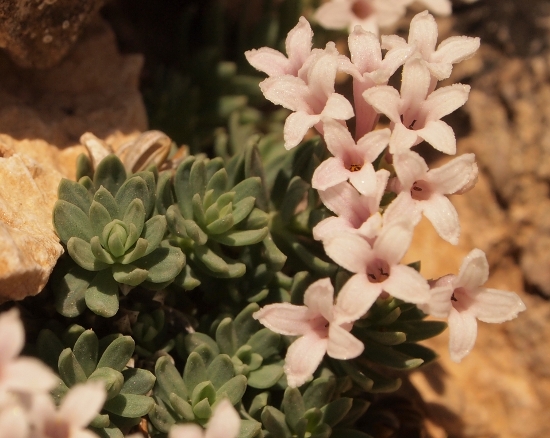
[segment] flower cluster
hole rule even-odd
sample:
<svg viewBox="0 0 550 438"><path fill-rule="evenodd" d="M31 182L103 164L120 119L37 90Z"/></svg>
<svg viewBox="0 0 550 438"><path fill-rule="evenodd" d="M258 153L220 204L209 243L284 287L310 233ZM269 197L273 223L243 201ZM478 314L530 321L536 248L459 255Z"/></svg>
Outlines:
<svg viewBox="0 0 550 438"><path fill-rule="evenodd" d="M446 195L465 193L475 185L478 170L473 153L457 157L432 170L413 147L424 141L447 155L456 155L456 139L452 128L441 119L466 103L470 89L468 85L456 84L436 89L437 83L450 76L453 65L472 56L479 46L479 38L450 37L436 47L438 32L434 17L425 10L413 18L407 40L395 35L378 37L360 26L354 28L348 39L350 58L339 53L332 42L323 49L312 49L312 30L304 17L289 34L285 44L288 58L273 49L263 48L246 52L246 58L255 68L270 75L259 85L267 99L292 111L284 126L285 148L290 149L298 145L312 127L321 134L331 156L316 168L311 181L325 206L336 215L320 221L313 230L314 238L321 241L328 256L352 275L341 289L335 301L333 286L328 278L313 283L305 293L303 306L285 303L267 305L253 315L263 324L279 334L301 337L288 348L285 369L289 386L298 387L310 379L325 354L338 360L359 357L364 349L363 343L350 333L355 322L365 315L377 298L391 296L417 305L424 311L437 317L449 317L451 358L458 362L471 350L476 336L476 318L488 322L501 322L514 317L526 307L515 293L481 288L488 276L487 262L482 251L474 250L465 260L458 276L447 276L430 283L412 267L401 264L422 214L430 221L441 238L453 244L458 244L460 229L457 212ZM335 77L341 71L353 78L353 104L335 90ZM388 85L389 78L402 66L401 90ZM376 129L381 113L391 121L388 128ZM355 115L355 136L349 131L347 123ZM325 5L326 9L347 3L334 1Z"/></svg>
<svg viewBox="0 0 550 438"><path fill-rule="evenodd" d="M92 382L76 386L65 395L58 408L48 392L58 385L58 379L48 367L35 358L19 357L24 344L24 330L17 311L11 310L0 315L0 436L12 438L92 438L97 435L85 429L98 413L106 398L105 386L99 382Z"/></svg>

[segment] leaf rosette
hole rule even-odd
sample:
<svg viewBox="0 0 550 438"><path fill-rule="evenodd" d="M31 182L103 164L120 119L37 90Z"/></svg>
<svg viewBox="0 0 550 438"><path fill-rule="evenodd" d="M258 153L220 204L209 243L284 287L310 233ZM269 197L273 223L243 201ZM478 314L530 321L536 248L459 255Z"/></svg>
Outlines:
<svg viewBox="0 0 550 438"><path fill-rule="evenodd" d="M155 214L156 188L155 174L150 171L143 171L127 177L124 167L116 156L108 155L98 166L92 179L85 176L77 183L63 178L58 189L58 200L54 207L53 220L56 231L72 259L82 269L74 268L65 275L61 282L80 281L81 292L77 298L67 296L74 288L57 284L57 309L65 316L77 316L87 307L97 314L106 317L113 316L118 310L118 295L120 285L125 285L124 291L139 285L152 289L160 289L171 283L185 266L185 257L181 249L173 246L165 239L167 224L164 215ZM81 270L96 273L91 275Z"/></svg>

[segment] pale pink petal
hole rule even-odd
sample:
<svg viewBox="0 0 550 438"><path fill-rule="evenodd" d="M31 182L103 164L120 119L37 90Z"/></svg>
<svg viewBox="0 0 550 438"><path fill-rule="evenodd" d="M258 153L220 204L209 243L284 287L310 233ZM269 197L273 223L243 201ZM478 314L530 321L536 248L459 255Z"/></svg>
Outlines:
<svg viewBox="0 0 550 438"><path fill-rule="evenodd" d="M329 336L327 346L327 355L333 358L343 360L349 360L357 357L364 351L364 346L362 342L342 327L336 324L331 324L329 328Z"/></svg>
<svg viewBox="0 0 550 438"><path fill-rule="evenodd" d="M451 297L454 289L451 283L446 285L438 286L430 288L430 298L426 303L418 304L419 309L428 314L438 318L447 318L452 308Z"/></svg>
<svg viewBox="0 0 550 438"><path fill-rule="evenodd" d="M337 30L347 28L353 18L353 14L351 10L351 3L348 1L330 1L321 5L316 11L314 15L314 18L323 28Z"/></svg>
<svg viewBox="0 0 550 438"><path fill-rule="evenodd" d="M324 205L338 216L345 218L351 222L358 219L354 207L357 207L361 201L361 195L349 184L345 183L341 183L328 189L319 191L319 195Z"/></svg>
<svg viewBox="0 0 550 438"><path fill-rule="evenodd" d="M103 384L99 382L91 382L84 384L75 386L66 394L61 403L59 410L60 415L70 421L72 425L79 428L83 428L87 426L99 412L102 408L106 398L106 392Z"/></svg>
<svg viewBox="0 0 550 438"><path fill-rule="evenodd" d="M324 243L325 251L330 258L350 272L361 273L365 272L367 263L372 255L372 250L369 244L361 237L350 233L348 233L335 237Z"/></svg>
<svg viewBox="0 0 550 438"><path fill-rule="evenodd" d="M332 320L332 316L334 303L334 290L331 282L329 278L323 278L312 283L307 289L304 294L304 303L309 309L312 314L321 315L328 321Z"/></svg>
<svg viewBox="0 0 550 438"><path fill-rule="evenodd" d="M365 160L372 163L388 145L391 134L390 128L385 128L377 130L368 133L358 140L357 145L361 150L361 152Z"/></svg>
<svg viewBox="0 0 550 438"><path fill-rule="evenodd" d="M400 123L400 116L399 109L401 101L401 98L398 91L393 86L381 85L370 88L363 93L363 98L379 113L384 113L393 123Z"/></svg>
<svg viewBox="0 0 550 438"><path fill-rule="evenodd" d="M312 94L319 99L326 99L330 94L334 93L334 87L335 79L339 64L339 55L334 42L328 42L324 50L316 49L308 59L310 62L307 67L307 84Z"/></svg>
<svg viewBox="0 0 550 438"><path fill-rule="evenodd" d="M284 130L284 139L285 143L284 146L288 151L298 145L303 139L308 130L321 120L318 115L310 115L302 111L298 111L289 115L285 121Z"/></svg>
<svg viewBox="0 0 550 438"><path fill-rule="evenodd" d="M466 185L470 183L474 172L475 160L475 155L472 153L468 153L455 158L439 168L430 170L425 179L426 181L430 182L438 193L447 194L452 194L463 189Z"/></svg>
<svg viewBox="0 0 550 438"><path fill-rule="evenodd" d="M252 315L254 319L258 320L260 323L274 332L285 335L294 336L302 335L312 330L311 325L309 321L313 313L305 306L299 306L288 303L277 303L264 306Z"/></svg>
<svg viewBox="0 0 550 438"><path fill-rule="evenodd" d="M402 101L402 105L400 109L400 114L403 114L403 122L407 127L416 118L416 114L418 110L428 94L431 78L430 73L422 60L418 58L411 58L404 64L400 93Z"/></svg>
<svg viewBox="0 0 550 438"><path fill-rule="evenodd" d="M385 226L384 227L374 243L373 248L379 258L384 260L390 265L394 265L398 264L405 254L409 247L412 240L413 232L413 227L409 221L404 217L402 220L393 222Z"/></svg>
<svg viewBox="0 0 550 438"><path fill-rule="evenodd" d="M381 48L386 50L399 49L404 49L410 47L406 40L401 37L397 35L381 35Z"/></svg>
<svg viewBox="0 0 550 438"><path fill-rule="evenodd" d="M468 309L476 318L484 322L491 323L501 323L516 318L519 312L526 310L526 306L519 296L513 292L503 291L495 289L483 288L479 288Z"/></svg>
<svg viewBox="0 0 550 438"><path fill-rule="evenodd" d="M417 204L412 198L409 191L404 191L399 194L396 199L394 199L386 209L383 216L384 226L386 226L393 222L398 221L407 220L410 224L410 226L414 227L418 224L422 217L421 212Z"/></svg>
<svg viewBox="0 0 550 438"><path fill-rule="evenodd" d="M239 415L228 399L223 399L214 410L213 415L208 423L205 435L205 438L235 438L239 435L241 419Z"/></svg>
<svg viewBox="0 0 550 438"><path fill-rule="evenodd" d="M330 118L338 120L347 120L354 116L353 106L351 104L345 97L337 93L333 93L329 95L329 96L325 106L321 114L323 118Z"/></svg>
<svg viewBox="0 0 550 438"><path fill-rule="evenodd" d="M18 405L13 405L0 409L0 438L29 438L29 422L25 413L22 407Z"/></svg>
<svg viewBox="0 0 550 438"><path fill-rule="evenodd" d="M389 145L389 149L390 153L395 154L399 154L406 151L410 150L411 147L414 146L418 139L417 131L412 130L408 129L400 122L395 124L390 138Z"/></svg>
<svg viewBox="0 0 550 438"><path fill-rule="evenodd" d="M335 318L330 327L334 324L340 324L353 322L357 320L365 314L376 300L381 292L381 288L368 280L367 274L355 274L345 284L340 291L337 297L335 312Z"/></svg>
<svg viewBox="0 0 550 438"><path fill-rule="evenodd" d="M428 174L429 169L424 159L416 152L408 150L397 154L393 157L393 163L399 180L404 190L409 191L415 181L421 180L425 179L427 172Z"/></svg>
<svg viewBox="0 0 550 438"><path fill-rule="evenodd" d="M245 52L245 56L248 62L256 69L265 73L269 76L281 76L289 73L288 72L289 60L280 52L271 48L263 47L264 48L250 50Z"/></svg>
<svg viewBox="0 0 550 438"><path fill-rule="evenodd" d="M437 25L433 16L426 11L416 14L411 21L408 38L408 43L412 45L416 45L423 58L427 60L432 53L434 52L437 41L438 31Z"/></svg>
<svg viewBox="0 0 550 438"><path fill-rule="evenodd" d="M460 62L473 56L480 46L480 39L477 37L457 36L453 36L441 42L436 51L431 57L430 61L435 62L447 63L452 64Z"/></svg>
<svg viewBox="0 0 550 438"><path fill-rule="evenodd" d="M310 91L306 83L299 78L289 75L283 75L285 76L271 77L264 80L259 85L266 99L276 104L284 107L293 111L305 111L310 107L305 103Z"/></svg>
<svg viewBox="0 0 550 438"><path fill-rule="evenodd" d="M459 273L456 279L455 287L462 287L468 290L472 291L482 285L487 281L489 273L489 266L484 252L479 249L474 249L465 257L459 270Z"/></svg>
<svg viewBox="0 0 550 438"><path fill-rule="evenodd" d="M376 12L375 16L378 22L378 25L382 28L393 26L400 18L404 16L406 12L405 1L401 0L362 0L365 2L373 6Z"/></svg>
<svg viewBox="0 0 550 438"><path fill-rule="evenodd" d="M1 314L0 317L0 366L5 363L9 363L12 359L16 358L21 351L24 345L25 337L24 329L19 317L19 311L14 308Z"/></svg>
<svg viewBox="0 0 550 438"><path fill-rule="evenodd" d="M358 233L367 239L372 239L376 238L381 231L382 227L382 218L381 213L377 212L370 217L358 228Z"/></svg>
<svg viewBox="0 0 550 438"><path fill-rule="evenodd" d="M438 89L431 93L421 105L426 114L426 121L438 120L454 111L465 104L468 98L471 87L469 85L457 84L456 84Z"/></svg>
<svg viewBox="0 0 550 438"><path fill-rule="evenodd" d="M430 289L426 280L414 269L405 265L393 265L391 269L388 279L381 283L384 291L397 298L414 304L425 303L430 299Z"/></svg>
<svg viewBox="0 0 550 438"><path fill-rule="evenodd" d="M449 16L452 12L452 3L448 0L416 0L423 5L436 15L445 16Z"/></svg>
<svg viewBox="0 0 550 438"><path fill-rule="evenodd" d="M334 156L339 157L345 154L346 150L357 147L347 127L336 121L337 120L327 119L323 121L324 138L328 149Z"/></svg>
<svg viewBox="0 0 550 438"><path fill-rule="evenodd" d="M373 166L369 163L365 163L362 168L358 171L354 172L350 172L349 177L350 182L362 195L367 196L375 196L377 189L377 184L376 174Z"/></svg>
<svg viewBox="0 0 550 438"><path fill-rule="evenodd" d="M330 217L325 219L320 222L312 229L312 233L315 240L323 241L331 238L345 231L354 232L355 230L350 223L350 222L345 219L338 217Z"/></svg>
<svg viewBox="0 0 550 438"><path fill-rule="evenodd" d="M425 127L416 131L416 134L430 144L431 146L440 151L447 154L452 155L456 154L456 140L454 132L450 126L441 120L427 122ZM391 140L390 145L391 147Z"/></svg>
<svg viewBox="0 0 550 438"><path fill-rule="evenodd" d="M321 362L327 350L328 339L319 337L316 332L310 332L293 342L288 349L286 355L284 369L289 387L298 387L304 384L307 380L311 378Z"/></svg>
<svg viewBox="0 0 550 438"><path fill-rule="evenodd" d="M451 63L445 63L427 62L426 65L433 77L435 77L439 81L446 79L451 75L453 67Z"/></svg>
<svg viewBox="0 0 550 438"><path fill-rule="evenodd" d="M285 43L286 52L288 56L289 60L293 67L293 74L296 74L303 64L311 52L313 32L308 21L302 16L299 20L298 24L288 33Z"/></svg>
<svg viewBox="0 0 550 438"><path fill-rule="evenodd" d="M459 240L460 232L460 227L458 213L447 197L435 193L430 196L429 200L419 201L419 205L427 219L431 222L439 236L453 245L457 245Z"/></svg>
<svg viewBox="0 0 550 438"><path fill-rule="evenodd" d="M337 185L338 184L348 180L350 175L350 171L344 167L344 164L340 158L330 157L321 163L316 169L312 177L312 187L318 190L326 190Z"/></svg>
<svg viewBox="0 0 550 438"><path fill-rule="evenodd" d="M473 347L477 336L477 322L475 316L469 312L459 312L453 308L450 312L448 320L450 341L449 340L450 359L457 363L461 362L464 357L469 354Z"/></svg>
<svg viewBox="0 0 550 438"><path fill-rule="evenodd" d="M2 371L2 379L6 388L16 391L36 393L43 392L47 392L55 387L58 383L58 379L52 371L43 363L38 359L27 357L21 357L5 365Z"/></svg>
<svg viewBox="0 0 550 438"><path fill-rule="evenodd" d="M195 424L188 424L182 425L178 424L171 427L169 434L169 438L203 438L204 434L203 429L199 426Z"/></svg>
<svg viewBox="0 0 550 438"><path fill-rule="evenodd" d="M386 83L399 67L401 67L411 56L416 49L412 46L407 45L404 47L400 47L397 45L393 49L386 53L380 69L378 70L377 74L371 75L371 78L377 83Z"/></svg>
<svg viewBox="0 0 550 438"><path fill-rule="evenodd" d="M362 28L357 25L348 38L348 45L352 63L358 68L360 73L371 72L379 67L382 61L382 57L380 43L378 37L371 32L367 32Z"/></svg>

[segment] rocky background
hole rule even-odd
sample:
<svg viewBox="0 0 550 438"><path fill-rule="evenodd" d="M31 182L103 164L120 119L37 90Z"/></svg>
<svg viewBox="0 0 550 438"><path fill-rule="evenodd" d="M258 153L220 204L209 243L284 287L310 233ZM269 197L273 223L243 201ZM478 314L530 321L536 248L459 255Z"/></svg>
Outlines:
<svg viewBox="0 0 550 438"><path fill-rule="evenodd" d="M542 0L481 0L473 4L456 3L453 17L439 20L441 39L456 33L482 37L482 47L475 57L455 68L451 81L472 84L470 98L464 109L448 118L459 138L459 153L475 152L481 172L476 189L452 199L461 217L462 235L457 248L441 241L427 221L420 224L408 260L422 260L422 272L428 278L457 272L463 257L475 246L486 252L493 272L487 286L519 292L528 309L515 320L501 325L480 324L476 348L460 365L450 362L445 334L429 344L441 355L440 360L408 375L400 392L380 398L373 407L378 436L483 437L550 437L547 409L550 405L550 310L550 30L550 3ZM74 160L83 149L78 139L86 132L92 132L115 147L149 127L140 87L151 73L150 66L169 54L170 35L161 31L175 8L172 2L138 2L112 1L98 14L102 2L69 2L45 0L39 6L35 36L14 17L27 17L26 2L1 1L0 46L7 48L0 55L0 217L0 297L2 301L37 294L44 285L62 249L49 225L59 177L74 177ZM142 26L151 15L151 3L160 9L152 25ZM401 428L393 427L392 418L400 420ZM433 166L444 158L433 156Z"/></svg>

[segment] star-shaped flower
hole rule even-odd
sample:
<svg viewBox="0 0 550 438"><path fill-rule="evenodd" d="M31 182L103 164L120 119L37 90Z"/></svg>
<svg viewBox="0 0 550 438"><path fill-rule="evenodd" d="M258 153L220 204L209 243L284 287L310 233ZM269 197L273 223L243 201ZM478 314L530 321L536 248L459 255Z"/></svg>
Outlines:
<svg viewBox="0 0 550 438"><path fill-rule="evenodd" d="M393 156L393 164L397 174L397 181L393 180L390 184L391 190L399 194L397 202L409 203L409 210L417 209L425 215L433 225L440 237L454 245L458 244L460 229L458 215L455 208L445 195L453 194L473 185L477 179L478 170L475 161L475 155L470 153L455 158L439 168L430 170L422 157L412 150Z"/></svg>
<svg viewBox="0 0 550 438"><path fill-rule="evenodd" d="M455 84L441 88L429 94L430 80L430 72L420 59L416 58L406 62L403 71L403 76L400 93L394 88L388 85L372 87L363 93L364 99L379 112L384 114L391 120L393 128L389 145L391 154L403 152L424 140L436 149L447 154L455 155L456 151L456 139L452 128L440 119L444 116L449 114L464 104L469 96L470 86L461 84Z"/></svg>
<svg viewBox="0 0 550 438"><path fill-rule="evenodd" d="M278 303L265 306L253 315L255 319L274 332L289 336L300 336L287 350L284 369L289 387L299 387L310 379L324 357L325 353L334 358L344 360L355 358L361 354L364 348L363 343L349 333L355 321L365 314L375 300L365 294L354 282L348 281L341 290L334 304L334 290L329 278L325 278L317 281L310 285L304 294L304 306L299 306L288 303Z"/></svg>
<svg viewBox="0 0 550 438"><path fill-rule="evenodd" d="M431 290L431 299L418 307L425 312L439 318L448 318L450 337L449 349L452 361L459 362L473 349L477 335L477 319L489 323L501 323L517 317L518 313L526 309L525 305L517 293L482 287L488 279L489 271L488 263L484 252L478 249L473 249L464 260L457 276L450 274L435 281Z"/></svg>
<svg viewBox="0 0 550 438"><path fill-rule="evenodd" d="M325 190L341 182L348 180L361 193L368 196L372 195L376 190L376 174L372 163L377 158L387 145L390 137L390 132L388 128L370 132L361 138L356 144L347 128L334 120L325 120L323 125L325 142L329 150L334 156L323 161L316 169L312 178L312 187L319 190Z"/></svg>
<svg viewBox="0 0 550 438"><path fill-rule="evenodd" d="M426 280L415 270L411 267L399 264L411 243L413 232L413 224L406 219L401 219L385 224L372 246L360 235L349 233L343 233L324 242L324 247L328 256L341 266L351 272L355 273L346 284L350 283L356 288L362 290L363 295L373 302L382 292L386 292L395 297L411 303L422 303L427 301L429 297L429 286Z"/></svg>
<svg viewBox="0 0 550 438"><path fill-rule="evenodd" d="M334 87L336 75L342 62L342 57L336 49L334 43L329 42L324 50L314 49L300 70L298 76L286 75L268 78L259 84L265 98L294 112L285 121L284 132L285 148L290 149L298 145L310 128L315 127L322 135L323 131L321 120L326 119L347 120L354 115L353 108L348 100L343 96L334 92Z"/></svg>
<svg viewBox="0 0 550 438"><path fill-rule="evenodd" d="M265 73L269 76L276 76L289 75L296 76L311 52L313 32L309 23L304 17L300 17L298 24L288 33L285 43L286 52L288 57L278 51L268 47L246 51L245 56L249 63L256 69Z"/></svg>

